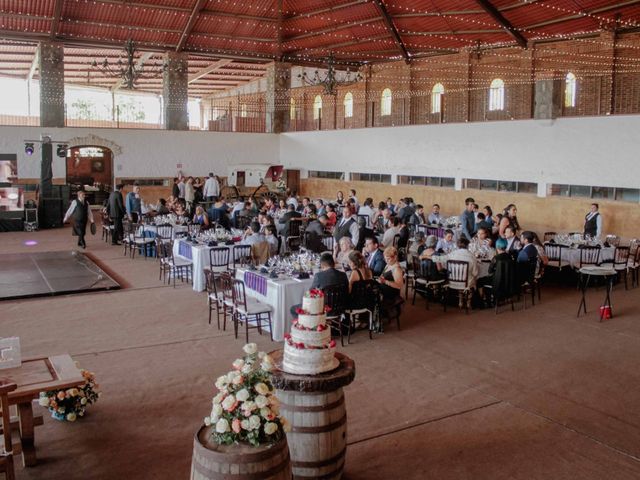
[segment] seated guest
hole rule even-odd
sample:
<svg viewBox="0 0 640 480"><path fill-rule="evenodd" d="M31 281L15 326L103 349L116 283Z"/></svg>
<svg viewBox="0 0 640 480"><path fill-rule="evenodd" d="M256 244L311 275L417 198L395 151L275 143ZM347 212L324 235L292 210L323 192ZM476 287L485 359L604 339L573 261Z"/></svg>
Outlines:
<svg viewBox="0 0 640 480"><path fill-rule="evenodd" d="M432 256L436 253L436 248L438 240L436 236L430 234L425 241L425 247L419 256L424 270L427 275L427 279L430 281L440 280L446 278L446 271L444 267L441 263L435 262L432 260Z"/></svg>
<svg viewBox="0 0 640 480"><path fill-rule="evenodd" d="M315 202L316 212L317 216L325 215L326 214L326 210L323 199L317 199Z"/></svg>
<svg viewBox="0 0 640 480"><path fill-rule="evenodd" d="M375 229L379 226L378 225L379 217L383 217L383 213L386 208L387 208L386 203L381 201L382 202L379 202L377 207L371 217L371 224L374 230Z"/></svg>
<svg viewBox="0 0 640 480"><path fill-rule="evenodd" d="M290 233L290 228L291 220L295 218L301 218L302 215L296 211L295 206L291 203L289 203L287 209L287 213L281 216L279 220L279 224L284 225L282 232L283 237L288 237Z"/></svg>
<svg viewBox="0 0 640 480"><path fill-rule="evenodd" d="M335 203L340 206L342 206L345 202L344 195L342 191L338 191L336 197Z"/></svg>
<svg viewBox="0 0 640 480"><path fill-rule="evenodd" d="M293 191L294 192L289 192L286 202L287 205L292 205L294 206L294 210L297 210L298 206L297 192Z"/></svg>
<svg viewBox="0 0 640 480"><path fill-rule="evenodd" d="M260 233L260 224L255 220L246 231L244 235L244 238L241 243L243 245L253 245L261 242L265 242L266 240L265 236Z"/></svg>
<svg viewBox="0 0 640 480"><path fill-rule="evenodd" d="M317 220L313 220L309 222L305 230L305 248L315 253L320 253L326 251L327 249L323 242L323 238L325 235L325 226L327 223L327 215L321 215Z"/></svg>
<svg viewBox="0 0 640 480"><path fill-rule="evenodd" d="M269 216L274 217L277 211L277 206L275 203L273 198L269 197L268 196L265 200L264 209L265 213Z"/></svg>
<svg viewBox="0 0 640 480"><path fill-rule="evenodd" d="M487 229L490 233L492 229L492 225L488 222L486 220L485 214L482 212L478 212L476 216L476 232L481 228Z"/></svg>
<svg viewBox="0 0 640 480"><path fill-rule="evenodd" d="M506 252L510 254L514 260L517 258L519 250L521 249L521 245L519 241L515 235L515 233L512 227L506 227L504 231L504 237L507 242Z"/></svg>
<svg viewBox="0 0 640 480"><path fill-rule="evenodd" d="M504 210L498 226L498 233L501 238L506 238L505 232L506 228L510 227L514 235L516 234L520 227L517 217L517 207L513 204L509 204Z"/></svg>
<svg viewBox="0 0 640 480"><path fill-rule="evenodd" d="M386 201L386 206L389 210L391 215L395 214L396 208L397 207L393 204L392 199L391 197L388 197Z"/></svg>
<svg viewBox="0 0 640 480"><path fill-rule="evenodd" d="M366 215L369 219L367 222L367 227L371 224L369 223L371 218L374 213L373 204L373 199L369 197L367 199L366 197L364 204L360 207L358 211L358 215Z"/></svg>
<svg viewBox="0 0 640 480"><path fill-rule="evenodd" d="M454 235L453 231L450 229L446 229L445 232L444 237L438 241L436 248L437 251L447 254L452 251L456 248L456 244L453 239Z"/></svg>
<svg viewBox="0 0 640 480"><path fill-rule="evenodd" d="M278 251L279 243L278 238L276 234L276 229L275 225L271 224L265 227L265 241L269 244L270 250L270 256L272 257L278 255Z"/></svg>
<svg viewBox="0 0 640 480"><path fill-rule="evenodd" d="M404 272L398 261L398 250L394 247L387 247L384 251L384 256L386 265L382 273L378 279L381 285L381 290L383 297L383 309L387 310L391 307L398 305L402 303L401 293L404 287Z"/></svg>
<svg viewBox="0 0 640 480"><path fill-rule="evenodd" d="M353 284L359 281L372 280L372 274L370 269L369 269L363 256L359 251L353 250L348 257L349 266L351 271L349 275L349 292L351 292Z"/></svg>
<svg viewBox="0 0 640 480"><path fill-rule="evenodd" d="M205 228L209 228L209 220L207 215L203 207L199 205L196 208L192 222L195 224L198 224Z"/></svg>
<svg viewBox="0 0 640 480"><path fill-rule="evenodd" d="M439 204L433 204L431 212L428 217L428 223L433 225L437 225L441 224L442 220L443 220L440 213L440 208Z"/></svg>
<svg viewBox="0 0 640 480"><path fill-rule="evenodd" d="M185 204L184 200L180 199L179 199L176 204L174 211L175 214L179 217L183 217L187 216L187 213Z"/></svg>
<svg viewBox="0 0 640 480"><path fill-rule="evenodd" d="M237 218L244 209L245 205L244 198L239 196L236 202L235 202L231 211L230 216L233 222L233 227L238 228ZM216 197L211 197L214 199L211 201L215 201Z"/></svg>
<svg viewBox="0 0 640 480"><path fill-rule="evenodd" d="M228 207L224 201L223 197L214 197L213 202L208 211L208 215L210 223L217 223L226 229L230 229L230 221L228 215Z"/></svg>
<svg viewBox="0 0 640 480"><path fill-rule="evenodd" d="M426 219L424 213L424 208L422 205L418 204L416 207L416 211L415 212L411 217L409 223L410 224L415 226L416 225L426 224Z"/></svg>
<svg viewBox="0 0 640 480"><path fill-rule="evenodd" d="M531 277L535 275L537 267L538 253L536 247L533 242L534 240L533 232L529 231L524 231L521 235L521 243L522 247L517 256L517 260L520 282L531 281Z"/></svg>
<svg viewBox="0 0 640 480"><path fill-rule="evenodd" d="M533 243L536 248L538 255L538 269L540 274L549 261L548 257L545 251L544 246L535 232L532 232L533 236Z"/></svg>
<svg viewBox="0 0 640 480"><path fill-rule="evenodd" d="M167 205L167 201L165 199L161 198L160 198L158 203L157 214L160 215L165 215L170 213L170 211Z"/></svg>
<svg viewBox="0 0 640 480"><path fill-rule="evenodd" d="M400 220L397 216L392 218L391 225L385 232L382 239L382 247L385 248L393 245L393 240L394 242L395 235L399 234L400 230Z"/></svg>
<svg viewBox="0 0 640 480"><path fill-rule="evenodd" d="M366 219L359 216L358 219L359 232L358 239L358 244L354 247L358 251L362 251L365 241L366 237L370 237L374 235L373 229L368 228Z"/></svg>
<svg viewBox="0 0 640 480"><path fill-rule="evenodd" d="M495 222L495 221L493 217L493 213L491 208L489 205L485 205L482 211L485 217L485 221L492 227L494 226Z"/></svg>
<svg viewBox="0 0 640 480"><path fill-rule="evenodd" d="M287 205L284 199L280 199L278 203L278 205L275 216L279 218L283 215L288 211Z"/></svg>
<svg viewBox="0 0 640 480"><path fill-rule="evenodd" d="M488 283L492 285L492 291L494 303L502 299L508 298L517 293L518 289L516 266L512 257L506 251L507 241L501 238L496 241L496 246L497 254L493 259L489 269L489 273L491 277Z"/></svg>
<svg viewBox="0 0 640 480"><path fill-rule="evenodd" d="M399 235L398 242L396 246L399 250L401 248L406 250L410 236L409 229L404 219L400 219L398 234Z"/></svg>
<svg viewBox="0 0 640 480"><path fill-rule="evenodd" d="M410 265L414 256L418 258L425 248L425 233L421 231L415 232L414 240L409 249L407 253L407 260Z"/></svg>
<svg viewBox="0 0 640 480"><path fill-rule="evenodd" d="M386 265L383 252L380 250L377 238L374 236L365 238L364 254L366 258L367 264L374 277L381 275Z"/></svg>
<svg viewBox="0 0 640 480"><path fill-rule="evenodd" d="M492 242L490 234L490 229L483 227L478 230L476 236L472 239L470 244L473 248L471 250L478 251L484 248L487 250L491 248Z"/></svg>
<svg viewBox="0 0 640 480"><path fill-rule="evenodd" d="M310 208L311 202L309 197L303 197L302 200L301 204L299 205L297 209L302 215L303 216L309 216L310 212Z"/></svg>
<svg viewBox="0 0 640 480"><path fill-rule="evenodd" d="M468 250L469 240L462 236L457 243L457 249L448 254L448 260L466 261L469 265L467 287L471 288L475 288L479 271L478 263L476 257Z"/></svg>
<svg viewBox="0 0 640 480"><path fill-rule="evenodd" d="M311 288L323 289L326 287L335 285L344 287L345 291L348 291L349 282L346 274L336 269L333 257L330 253L326 252L320 255L320 271L314 275Z"/></svg>
<svg viewBox="0 0 640 480"><path fill-rule="evenodd" d="M335 207L334 205L330 203L326 205L327 227L331 229L336 225L337 219L337 215L335 211Z"/></svg>
<svg viewBox="0 0 640 480"><path fill-rule="evenodd" d="M339 250L336 255L336 264L342 267L345 271L348 270L348 255L355 249L350 237L342 237L339 241Z"/></svg>
<svg viewBox="0 0 640 480"><path fill-rule="evenodd" d="M411 218L415 212L415 209L411 205L411 198L403 198L398 204L399 209L396 216L400 218L401 221L406 223L409 222Z"/></svg>

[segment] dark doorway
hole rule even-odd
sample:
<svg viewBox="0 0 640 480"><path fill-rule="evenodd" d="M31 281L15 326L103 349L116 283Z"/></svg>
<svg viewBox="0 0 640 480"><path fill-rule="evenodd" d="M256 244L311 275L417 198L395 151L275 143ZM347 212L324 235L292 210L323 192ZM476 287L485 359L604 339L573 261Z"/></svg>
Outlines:
<svg viewBox="0 0 640 480"><path fill-rule="evenodd" d="M76 146L67 150L66 165L67 168L66 181L70 187L71 198L75 198L75 194L79 188L84 188L87 192L87 198L92 205L100 205L107 199L113 184L113 156L111 150L105 147L97 146Z"/></svg>

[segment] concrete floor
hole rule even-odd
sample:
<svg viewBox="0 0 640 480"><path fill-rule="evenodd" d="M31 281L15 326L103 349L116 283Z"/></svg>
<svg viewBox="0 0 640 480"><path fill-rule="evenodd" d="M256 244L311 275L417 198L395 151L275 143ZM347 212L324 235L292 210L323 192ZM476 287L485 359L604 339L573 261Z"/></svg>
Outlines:
<svg viewBox="0 0 640 480"><path fill-rule="evenodd" d="M422 302L404 310L401 332L392 326L371 342L363 331L342 351L356 360L357 378L347 389L349 444L345 479L545 479L640 479L640 289L626 291L618 285L613 293L615 319L599 324L596 310L605 292L591 289L588 294L589 315L575 318L580 295L575 289L547 286L541 304L520 312L473 311L469 316L452 309L446 313L436 306L425 312ZM244 341L207 324L206 295L193 292L190 286L165 287L157 279L157 264L152 260L123 258L121 248L109 246L93 238L89 238L89 251L128 287L119 291L17 301L0 302L0 336L20 335L24 357L69 352L83 367L95 371L104 395L83 420L72 424L60 423L45 415L45 424L35 430L39 464L31 469L17 468L17 479L188 479L193 436L209 409L216 377L229 369L229 363L239 355ZM69 228L31 233L0 233L1 253L73 249ZM267 351L279 346L252 332L252 339ZM36 239L38 246L23 246L26 239Z"/></svg>

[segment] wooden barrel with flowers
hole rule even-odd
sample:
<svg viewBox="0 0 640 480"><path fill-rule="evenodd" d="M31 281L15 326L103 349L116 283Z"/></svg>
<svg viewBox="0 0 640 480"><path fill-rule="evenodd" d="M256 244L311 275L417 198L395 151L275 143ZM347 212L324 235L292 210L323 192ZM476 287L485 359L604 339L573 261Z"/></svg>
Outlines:
<svg viewBox="0 0 640 480"><path fill-rule="evenodd" d="M345 462L347 445L347 419L344 392L342 387L351 383L355 377L355 365L352 359L340 353L335 354L340 363L338 368L332 371L315 375L295 375L280 370L283 353L280 349L269 354L276 367L271 371L273 385L276 389L276 395L280 404L280 412L290 426L287 437L291 454L291 461L294 479L299 480L317 479L336 480L342 477Z"/></svg>
<svg viewBox="0 0 640 480"><path fill-rule="evenodd" d="M191 480L290 480L292 474L289 453L286 436L282 436L275 444L266 444L255 447L247 444L222 445L215 442L212 435L214 426L203 426L195 436L193 454L191 474Z"/></svg>

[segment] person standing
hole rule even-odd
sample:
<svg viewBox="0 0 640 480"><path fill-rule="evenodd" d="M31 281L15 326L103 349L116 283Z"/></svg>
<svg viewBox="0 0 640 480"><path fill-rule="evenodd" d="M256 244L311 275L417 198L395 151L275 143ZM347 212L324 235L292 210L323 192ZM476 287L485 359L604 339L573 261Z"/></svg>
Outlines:
<svg viewBox="0 0 640 480"><path fill-rule="evenodd" d="M333 233L334 239L334 249L337 254L339 246L339 242L342 237L349 237L354 245L358 244L359 238L359 227L354 218L353 217L353 212L350 206L345 206L343 209L343 216L340 222L336 226Z"/></svg>
<svg viewBox="0 0 640 480"><path fill-rule="evenodd" d="M84 249L86 248L86 243L85 238L87 222L94 224L93 216L88 202L85 198L85 194L84 190L78 190L77 195L77 199L72 202L63 219L63 224L70 220L68 219L73 219L73 227L72 234L78 237L78 246Z"/></svg>
<svg viewBox="0 0 640 480"><path fill-rule="evenodd" d="M599 212L599 205L596 203L592 203L590 211L585 217L584 230L584 235L587 236L588 235L593 238L602 236L602 217Z"/></svg>
<svg viewBox="0 0 640 480"><path fill-rule="evenodd" d="M119 241L123 235L123 225L122 223L125 212L124 201L123 202L122 191L123 185L119 183L109 197L109 215L115 228L112 233L112 245L120 245Z"/></svg>
<svg viewBox="0 0 640 480"><path fill-rule="evenodd" d="M218 197L220 194L220 188L219 183L216 178L212 172L210 172L208 177L204 185L203 195L207 202L214 202L214 197Z"/></svg>
<svg viewBox="0 0 640 480"><path fill-rule="evenodd" d="M179 180L176 176L173 180L172 195L175 199L178 199L180 196Z"/></svg>
<svg viewBox="0 0 640 480"><path fill-rule="evenodd" d="M126 212L130 220L134 223L138 223L141 215L141 205L140 188L138 184L134 183L132 191L127 194L126 199L125 208L126 206Z"/></svg>
<svg viewBox="0 0 640 480"><path fill-rule="evenodd" d="M474 210L475 200L470 197L465 199L465 209L460 216L459 220L460 220L462 231L462 235L470 241L474 237L476 224Z"/></svg>
<svg viewBox="0 0 640 480"><path fill-rule="evenodd" d="M193 207L193 204L195 200L195 190L193 184L193 177L189 177L185 183L184 196L188 211L191 212Z"/></svg>

